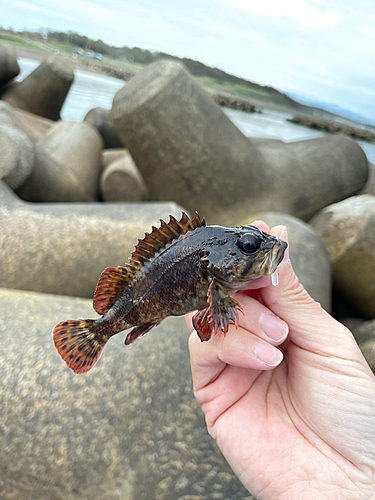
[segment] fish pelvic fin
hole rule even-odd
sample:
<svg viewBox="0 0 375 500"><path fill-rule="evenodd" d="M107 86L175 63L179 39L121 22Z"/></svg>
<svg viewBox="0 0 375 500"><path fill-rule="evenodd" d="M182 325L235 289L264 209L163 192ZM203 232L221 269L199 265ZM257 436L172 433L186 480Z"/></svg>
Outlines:
<svg viewBox="0 0 375 500"><path fill-rule="evenodd" d="M71 369L77 374L82 374L87 372L96 364L108 339L101 331L103 327L94 320L68 320L59 323L54 328L52 334L54 344L59 354L66 364Z"/></svg>
<svg viewBox="0 0 375 500"><path fill-rule="evenodd" d="M154 327L158 326L161 323L162 319L155 320L148 322L144 323L134 328L127 336L125 341L125 345L128 345L132 343L138 338L139 338L143 336Z"/></svg>

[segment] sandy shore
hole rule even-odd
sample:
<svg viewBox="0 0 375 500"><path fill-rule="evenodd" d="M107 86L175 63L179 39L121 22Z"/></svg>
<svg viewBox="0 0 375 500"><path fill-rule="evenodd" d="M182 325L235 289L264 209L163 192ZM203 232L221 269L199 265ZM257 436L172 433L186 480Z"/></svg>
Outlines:
<svg viewBox="0 0 375 500"><path fill-rule="evenodd" d="M21 57L41 61L48 57L51 53L50 52L39 49L27 47L18 46L14 46L18 57Z"/></svg>

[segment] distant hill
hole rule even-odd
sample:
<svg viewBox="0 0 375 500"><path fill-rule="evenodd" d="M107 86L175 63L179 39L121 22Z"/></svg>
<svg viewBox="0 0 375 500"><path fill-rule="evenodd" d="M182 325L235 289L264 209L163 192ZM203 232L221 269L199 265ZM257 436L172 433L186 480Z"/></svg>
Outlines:
<svg viewBox="0 0 375 500"><path fill-rule="evenodd" d="M304 97L294 93L286 93L290 98L306 106L319 108L327 111L331 113L348 119L349 120L366 125L375 126L375 120L371 120L351 111L336 105L311 99Z"/></svg>
<svg viewBox="0 0 375 500"><path fill-rule="evenodd" d="M296 94L282 92L270 86L264 86L236 76L217 68L208 66L201 62L187 58L182 58L169 54L135 47L131 48L126 46L120 47L109 45L100 39L94 40L71 30L64 32L55 31L49 28L41 28L31 31L27 30L19 31L0 27L0 39L22 44L28 46L35 46L40 49L52 49L73 54L79 49L84 53L91 52L99 54L103 57L103 63L109 63L121 68L126 67L136 72L143 66L161 59L170 59L183 63L191 73L204 88L218 92L225 92L235 96L247 99L260 107L276 109L289 113L331 118L333 113L364 124L365 119L337 106L306 99Z"/></svg>
<svg viewBox="0 0 375 500"><path fill-rule="evenodd" d="M103 62L134 63L138 65L145 65L161 59L169 59L182 62L203 86L216 90L220 90L252 100L260 105L265 106L269 103L286 109L291 112L308 112L306 107L296 102L287 95L270 86L264 86L230 74L220 69L208 66L201 62L187 58L182 58L162 52L152 51L136 47L131 48L126 46L120 47L109 45L101 39L94 40L71 30L64 32L57 31L47 28L40 28L34 31L27 30L17 31L0 27L0 38L10 39L14 41L21 40L29 43L35 43L40 47L47 45L56 49L72 53L78 48L84 51L90 50L103 56Z"/></svg>

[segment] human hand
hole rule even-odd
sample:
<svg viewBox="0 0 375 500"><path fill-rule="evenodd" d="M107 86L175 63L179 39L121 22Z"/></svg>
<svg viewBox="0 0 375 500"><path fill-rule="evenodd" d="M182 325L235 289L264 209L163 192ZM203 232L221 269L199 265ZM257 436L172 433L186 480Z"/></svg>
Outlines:
<svg viewBox="0 0 375 500"><path fill-rule="evenodd" d="M216 337L202 344L193 328L190 314L187 318L191 334L189 342L195 396L205 414L208 431L215 440L234 471L245 486L258 500L267 499L289 500L366 499L375 498L375 378L363 357L350 331L331 317L306 292L293 271L287 252L279 268L279 284L276 288L270 284L270 278L260 278L252 283L252 290L233 295L243 310L237 331L232 324L226 337ZM286 230L282 225L269 230L265 223L257 222L256 227L287 241Z"/></svg>

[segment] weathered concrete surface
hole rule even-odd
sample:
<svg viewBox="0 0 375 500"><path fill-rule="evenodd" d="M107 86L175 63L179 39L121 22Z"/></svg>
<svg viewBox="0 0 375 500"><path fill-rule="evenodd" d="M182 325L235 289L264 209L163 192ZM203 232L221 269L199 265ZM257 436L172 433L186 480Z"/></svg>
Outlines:
<svg viewBox="0 0 375 500"><path fill-rule="evenodd" d="M268 200L262 200L262 205L265 205L267 210L285 212L307 221L321 208L355 194L366 184L368 176L368 162L365 154L358 144L352 139L342 134L315 139L285 143L278 141L272 145L268 142L258 143L258 148L268 166L272 166L272 173L274 190Z"/></svg>
<svg viewBox="0 0 375 500"><path fill-rule="evenodd" d="M375 373L375 320L365 321L361 319L352 317L347 317L341 321L353 334L367 362L374 373Z"/></svg>
<svg viewBox="0 0 375 500"><path fill-rule="evenodd" d="M188 332L183 318L170 318L129 348L123 345L124 335L120 334L111 339L97 365L86 375L78 376L69 370L57 354L51 340L51 330L56 323L66 318L95 317L90 301L2 289L0 293L0 382L2 389L0 393L0 484L1 498L16 500L148 500L248 500L252 498L232 472L206 430L203 414L193 396L187 345Z"/></svg>
<svg viewBox="0 0 375 500"><path fill-rule="evenodd" d="M15 126L22 131L34 142L39 142L49 130L54 122L45 118L40 117L34 114L13 108L12 106L4 101L0 101L0 123L9 123Z"/></svg>
<svg viewBox="0 0 375 500"><path fill-rule="evenodd" d="M369 319L375 318L375 197L370 195L362 195L353 197L325 208L310 221L312 225L320 235L324 242L330 256L332 268L333 283L338 290L356 310Z"/></svg>
<svg viewBox="0 0 375 500"><path fill-rule="evenodd" d="M86 123L66 122L60 121L49 129L48 133L43 135L36 148L36 157L34 167L31 174L16 192L24 200L35 202L64 202L97 201L99 193L99 176L101 168L101 161L102 139L95 129Z"/></svg>
<svg viewBox="0 0 375 500"><path fill-rule="evenodd" d="M33 170L22 185L16 190L17 194L24 200L32 202L74 202L93 201L94 196L85 190L85 185L80 182L75 174L65 165L59 163L45 153L43 149L36 145L35 148L36 155Z"/></svg>
<svg viewBox="0 0 375 500"><path fill-rule="evenodd" d="M60 111L64 103L66 97L74 78L74 73L70 63L66 60L58 56L52 56L44 61L29 75L22 81L10 86L2 95L1 98L13 106L52 120L58 120L60 117Z"/></svg>
<svg viewBox="0 0 375 500"><path fill-rule="evenodd" d="M52 159L73 174L90 201L96 201L98 198L101 152L103 145L102 139L97 130L85 122L81 122L59 121L39 143L40 148Z"/></svg>
<svg viewBox="0 0 375 500"><path fill-rule="evenodd" d="M101 155L102 159L101 161L102 167L103 169L115 161L123 157L128 151L126 148L113 148L115 149L111 149L103 150Z"/></svg>
<svg viewBox="0 0 375 500"><path fill-rule="evenodd" d="M188 73L181 64L170 61L159 61L148 66L129 81L116 95L113 101L112 114L115 128L120 138L128 148L145 181L151 195L158 200L175 199L192 211L198 210L203 216L216 215L220 205L224 210L233 204L234 200L241 201L258 197L261 187L266 184L267 175L262 170L262 160L256 149ZM251 169L252 164L257 172L256 177ZM239 187L237 180L242 177L242 183Z"/></svg>
<svg viewBox="0 0 375 500"><path fill-rule="evenodd" d="M123 201L127 202L134 201L142 201L148 199L148 191L143 179L129 152L125 150L124 154L118 159L107 166L102 173L100 181L100 189L103 200L108 201Z"/></svg>
<svg viewBox="0 0 375 500"><path fill-rule="evenodd" d="M114 128L110 110L100 107L96 107L88 112L85 117L84 120L92 126L97 129L103 140L104 148L107 149L123 148L124 145L118 136Z"/></svg>
<svg viewBox="0 0 375 500"><path fill-rule="evenodd" d="M368 180L365 186L364 187L358 194L370 194L374 196L375 196L375 165L370 163L369 164L369 175Z"/></svg>
<svg viewBox="0 0 375 500"><path fill-rule="evenodd" d="M90 203L39 204L23 202L0 182L0 286L4 287L92 298L100 273L107 267L122 265L127 262L137 238L142 238L145 231L149 231L152 225L159 225L159 217L168 220L169 213L180 219L182 208L172 202L156 203L122 203L118 204Z"/></svg>
<svg viewBox="0 0 375 500"><path fill-rule="evenodd" d="M14 46L9 45L0 43L0 87L4 85L18 75L20 71L19 65L18 64L16 52Z"/></svg>
<svg viewBox="0 0 375 500"><path fill-rule="evenodd" d="M232 215L242 209L249 213L258 210L273 210L291 214L307 220L322 207L356 193L367 181L368 166L365 154L356 142L346 137L338 136L286 144L278 141L273 145L264 141L252 141L245 137L180 64L170 61L157 61L141 71L118 92L113 100L112 115L116 131L129 150L143 177L153 199L162 200L171 199L185 206L191 211L197 210L212 223L234 223Z"/></svg>
<svg viewBox="0 0 375 500"><path fill-rule="evenodd" d="M288 233L290 258L295 272L301 282L308 292L316 301L320 303L325 310L331 313L331 276L330 261L328 253L322 240L318 234L311 226L296 218L286 214L270 212L255 213L250 217L241 220L240 224L249 224L256 220L262 220L267 223L270 228L281 224L286 226Z"/></svg>
<svg viewBox="0 0 375 500"><path fill-rule="evenodd" d="M26 135L26 134L10 123L0 123L0 178L14 190L21 185L30 174L34 166L36 154L34 145Z"/></svg>

